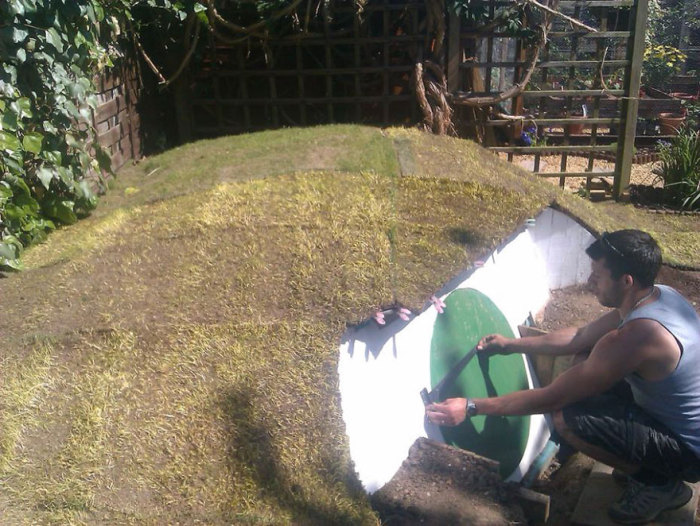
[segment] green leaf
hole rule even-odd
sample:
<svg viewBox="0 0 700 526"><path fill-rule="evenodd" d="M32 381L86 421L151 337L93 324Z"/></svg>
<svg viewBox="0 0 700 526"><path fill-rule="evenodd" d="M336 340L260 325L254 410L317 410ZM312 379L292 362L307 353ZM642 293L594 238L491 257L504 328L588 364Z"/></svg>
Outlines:
<svg viewBox="0 0 700 526"><path fill-rule="evenodd" d="M42 149L43 135L38 132L28 132L24 137L22 142L23 144L24 150L38 155Z"/></svg>
<svg viewBox="0 0 700 526"><path fill-rule="evenodd" d="M0 150L11 151L16 151L21 148L21 144L18 138L14 134L4 131L0 131Z"/></svg>
<svg viewBox="0 0 700 526"><path fill-rule="evenodd" d="M67 200L61 200L55 197L52 197L42 202L42 210L46 216L60 221L65 224L72 224L77 221L77 217L73 210L74 202Z"/></svg>
<svg viewBox="0 0 700 526"><path fill-rule="evenodd" d="M22 264L19 258L20 251L13 245L5 242L3 239L0 243L0 268L15 270L22 270Z"/></svg>
<svg viewBox="0 0 700 526"><path fill-rule="evenodd" d="M47 42L53 46L59 53L62 53L64 49L63 43L60 35L56 29L52 27L46 31L46 38Z"/></svg>
<svg viewBox="0 0 700 526"><path fill-rule="evenodd" d="M10 105L12 109L16 112L19 119L29 118L33 117L31 100L26 97L21 97L15 101Z"/></svg>
<svg viewBox="0 0 700 526"><path fill-rule="evenodd" d="M13 195L13 193L9 185L6 181L0 181L0 206L7 202Z"/></svg>
<svg viewBox="0 0 700 526"><path fill-rule="evenodd" d="M62 162L62 152L53 150L48 150L44 149L41 153L41 157L54 165L61 166Z"/></svg>
<svg viewBox="0 0 700 526"><path fill-rule="evenodd" d="M12 175L4 177L9 182L14 194L17 195L18 191L26 196L30 196L31 194L30 190L26 183L22 178Z"/></svg>
<svg viewBox="0 0 700 526"><path fill-rule="evenodd" d="M9 0L8 4L10 15L24 15L25 11L24 2L21 0Z"/></svg>
<svg viewBox="0 0 700 526"><path fill-rule="evenodd" d="M69 167L58 166L56 169L59 175L61 180L66 186L71 187L75 179L73 173Z"/></svg>
<svg viewBox="0 0 700 526"><path fill-rule="evenodd" d="M9 107L8 110L3 113L1 121L1 129L8 130L14 132L16 131L18 127L17 116L16 112L12 111Z"/></svg>
<svg viewBox="0 0 700 526"><path fill-rule="evenodd" d="M85 90L84 86L77 82L69 85L68 92L70 96L78 99L82 99L85 95Z"/></svg>
<svg viewBox="0 0 700 526"><path fill-rule="evenodd" d="M42 166L36 173L37 177L39 178L43 186L48 190L51 182L54 177L54 172Z"/></svg>
<svg viewBox="0 0 700 526"><path fill-rule="evenodd" d="M80 145L73 135L69 133L68 132L65 136L66 144L70 147L78 148ZM76 111L77 113L77 108Z"/></svg>
<svg viewBox="0 0 700 526"><path fill-rule="evenodd" d="M46 120L42 122L42 126L44 130L48 133L53 134L58 134L58 129L48 120Z"/></svg>

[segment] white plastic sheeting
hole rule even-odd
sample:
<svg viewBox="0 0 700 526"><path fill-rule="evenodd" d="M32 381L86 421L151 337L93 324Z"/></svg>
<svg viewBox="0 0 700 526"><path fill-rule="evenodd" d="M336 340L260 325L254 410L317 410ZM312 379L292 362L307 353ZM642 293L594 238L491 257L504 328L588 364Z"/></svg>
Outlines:
<svg viewBox="0 0 700 526"><path fill-rule="evenodd" d="M440 439L439 428L425 424L424 409L419 393L422 388L430 388L430 344L437 311L429 308L408 322L397 320L381 329L372 321L360 329L348 331L340 350L339 368L341 403L352 457L359 477L368 492L374 492L390 480L399 468L416 438L428 436ZM443 298L456 288L474 288L486 294L501 309L516 335L518 325L544 308L551 290L585 282L590 271L590 264L584 250L594 239L590 233L566 215L548 208L529 225L489 256L479 268L471 269L450 288L441 292ZM531 419L528 445L520 465L508 479L520 480L550 435L543 415L534 415ZM530 377L530 386L536 386L536 379Z"/></svg>

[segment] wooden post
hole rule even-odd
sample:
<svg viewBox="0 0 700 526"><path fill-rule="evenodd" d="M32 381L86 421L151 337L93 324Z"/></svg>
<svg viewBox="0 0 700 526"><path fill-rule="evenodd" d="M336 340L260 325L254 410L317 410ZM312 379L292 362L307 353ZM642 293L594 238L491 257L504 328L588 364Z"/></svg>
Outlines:
<svg viewBox="0 0 700 526"><path fill-rule="evenodd" d="M448 32L447 61L447 84L449 93L454 93L459 90L461 85L460 78L461 51L460 34L460 18L456 15L452 9L449 9L449 17L448 22L449 28Z"/></svg>
<svg viewBox="0 0 700 526"><path fill-rule="evenodd" d="M637 0L632 11L634 24L627 48L627 57L630 62L624 90L625 94L622 104L622 114L621 133L618 138L618 145L613 188L613 196L617 201L628 197L628 192L636 131L636 125L639 102L638 97L645 42L645 31L647 20L648 0Z"/></svg>

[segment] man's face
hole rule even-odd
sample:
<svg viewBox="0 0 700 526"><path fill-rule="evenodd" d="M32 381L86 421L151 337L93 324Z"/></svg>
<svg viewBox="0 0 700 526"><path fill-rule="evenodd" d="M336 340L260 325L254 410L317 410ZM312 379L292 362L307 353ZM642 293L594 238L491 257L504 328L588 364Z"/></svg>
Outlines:
<svg viewBox="0 0 700 526"><path fill-rule="evenodd" d="M621 305L623 297L623 291L622 284L623 276L616 280L612 278L610 270L605 266L603 257L602 259L592 261L591 266L591 273L588 282L589 289L594 293L601 305L607 307L616 308Z"/></svg>

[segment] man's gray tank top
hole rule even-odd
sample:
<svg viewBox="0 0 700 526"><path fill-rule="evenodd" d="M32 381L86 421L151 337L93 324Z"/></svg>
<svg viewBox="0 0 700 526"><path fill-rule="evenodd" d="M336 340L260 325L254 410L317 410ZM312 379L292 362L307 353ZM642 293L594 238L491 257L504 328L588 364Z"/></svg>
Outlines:
<svg viewBox="0 0 700 526"><path fill-rule="evenodd" d="M675 371L662 381L648 381L635 374L630 375L625 378L631 386L636 403L651 415L671 429L700 458L700 318L691 305L676 291L669 286L657 285L661 295L656 301L634 310L621 322L620 327L634 319L651 319L657 321L669 331L680 344L682 355Z"/></svg>

